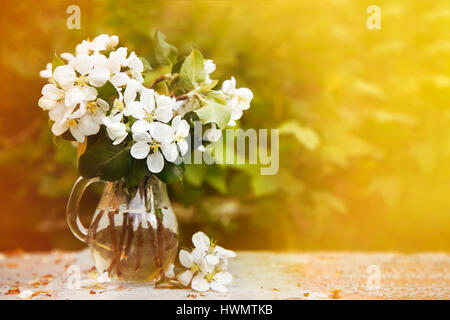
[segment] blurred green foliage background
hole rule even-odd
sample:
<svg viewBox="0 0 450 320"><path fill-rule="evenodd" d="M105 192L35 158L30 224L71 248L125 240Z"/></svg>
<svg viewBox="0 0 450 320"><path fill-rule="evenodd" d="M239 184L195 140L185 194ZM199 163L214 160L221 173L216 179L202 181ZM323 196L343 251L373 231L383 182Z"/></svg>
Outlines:
<svg viewBox="0 0 450 320"><path fill-rule="evenodd" d="M184 183L170 186L170 193L179 221L183 242L187 244L192 233L201 229L217 238L224 246L239 249L333 249L417 251L450 249L450 169L447 164L450 157L450 2L444 1L267 1L8 1L1 2L0 147L0 250L21 248L39 251L55 247L70 249L83 247L70 233L65 222L65 206L71 187L77 177L75 149L67 142L54 144L47 123L47 115L36 105L45 81L37 76L55 52L73 51L76 43L102 33L117 34L122 42L144 57L150 53L149 36L154 28L160 29L183 54L188 53L193 44L218 65L214 78L224 80L235 75L238 87L250 87L255 95L252 106L239 123L242 128L280 128L280 170L276 176L262 176L251 166L217 166L188 168ZM81 7L81 30L66 29L66 7L75 3ZM376 3L381 9L381 30L368 30L366 7ZM84 221L88 222L101 190L100 185L85 196Z"/></svg>

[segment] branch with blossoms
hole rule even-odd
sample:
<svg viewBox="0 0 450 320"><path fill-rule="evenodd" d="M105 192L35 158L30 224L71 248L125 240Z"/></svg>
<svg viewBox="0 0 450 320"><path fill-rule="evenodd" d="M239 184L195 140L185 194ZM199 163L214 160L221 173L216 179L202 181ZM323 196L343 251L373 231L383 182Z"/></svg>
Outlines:
<svg viewBox="0 0 450 320"><path fill-rule="evenodd" d="M83 152L79 159L79 172L85 178L98 177L107 181L125 180L127 188L135 187L146 176L154 175L164 182L169 183L182 179L185 165L177 159L191 152L193 125L192 120L200 121L210 131L197 147L202 151L211 138L218 141L222 130L228 126L235 126L237 121L250 106L253 95L248 88L236 88L235 78L224 81L220 89L215 89L219 82L210 78L216 67L212 60L206 60L198 49L194 49L186 57L179 57L177 49L168 43L162 33L155 31L152 38L152 54L145 58L119 45L119 37L102 34L90 41L85 40L76 46L75 53L63 53L56 56L39 75L48 80L38 104L44 110L48 111L52 133L56 136L77 142Z"/></svg>

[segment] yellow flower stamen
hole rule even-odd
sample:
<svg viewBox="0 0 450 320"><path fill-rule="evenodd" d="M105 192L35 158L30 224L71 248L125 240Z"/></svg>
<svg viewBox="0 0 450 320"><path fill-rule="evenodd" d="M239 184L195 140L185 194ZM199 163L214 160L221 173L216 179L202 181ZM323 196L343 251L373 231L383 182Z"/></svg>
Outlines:
<svg viewBox="0 0 450 320"><path fill-rule="evenodd" d="M69 119L66 121L69 126L69 127L73 127L77 126L77 124L76 120L72 119Z"/></svg>
<svg viewBox="0 0 450 320"><path fill-rule="evenodd" d="M75 84L81 87L85 86L88 82L88 78L85 76L81 76L75 80Z"/></svg>
<svg viewBox="0 0 450 320"><path fill-rule="evenodd" d="M116 99L114 102L113 106L114 108L119 110L122 111L124 110L124 103L121 101Z"/></svg>
<svg viewBox="0 0 450 320"><path fill-rule="evenodd" d="M213 279L215 274L213 273L207 273L204 278L209 282L211 282Z"/></svg>
<svg viewBox="0 0 450 320"><path fill-rule="evenodd" d="M88 102L86 107L89 112L95 115L97 113L98 109L99 108L97 103L95 101L92 101Z"/></svg>
<svg viewBox="0 0 450 320"><path fill-rule="evenodd" d="M153 121L153 113L151 113L147 112L144 118L146 121L151 122Z"/></svg>
<svg viewBox="0 0 450 320"><path fill-rule="evenodd" d="M152 142L150 146L150 148L152 152L153 153L157 152L160 146L160 144L156 142Z"/></svg>
<svg viewBox="0 0 450 320"><path fill-rule="evenodd" d="M193 263L190 269L190 271L195 272L200 271L200 266L198 264L194 263Z"/></svg>
<svg viewBox="0 0 450 320"><path fill-rule="evenodd" d="M210 249L214 249L215 248L217 244L217 240L211 239L210 240Z"/></svg>

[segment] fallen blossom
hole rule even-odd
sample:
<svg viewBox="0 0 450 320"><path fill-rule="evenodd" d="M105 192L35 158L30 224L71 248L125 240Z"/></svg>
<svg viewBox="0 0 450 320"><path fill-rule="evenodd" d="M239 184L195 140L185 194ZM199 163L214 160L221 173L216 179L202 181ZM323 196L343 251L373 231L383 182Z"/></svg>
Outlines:
<svg viewBox="0 0 450 320"><path fill-rule="evenodd" d="M31 299L33 295L33 291L31 290L26 290L22 292L19 295L20 298L23 299Z"/></svg>

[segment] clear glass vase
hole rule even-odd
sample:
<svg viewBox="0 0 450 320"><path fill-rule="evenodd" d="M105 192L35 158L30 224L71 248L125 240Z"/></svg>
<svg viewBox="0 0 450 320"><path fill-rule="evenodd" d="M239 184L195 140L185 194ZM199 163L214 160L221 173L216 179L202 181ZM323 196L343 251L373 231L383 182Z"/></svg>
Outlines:
<svg viewBox="0 0 450 320"><path fill-rule="evenodd" d="M81 224L78 214L80 201L84 191L91 183L101 181L100 179L87 179L80 177L76 182L72 190L67 207L67 220L70 228L74 235L89 246L98 273L108 272L111 279L117 281L144 282L154 283L162 279L173 266L178 246L178 227L176 218L171 207L165 184L156 178L152 176L144 178L132 192L125 188L125 184L123 180L116 182L105 182L105 188L88 229Z"/></svg>

